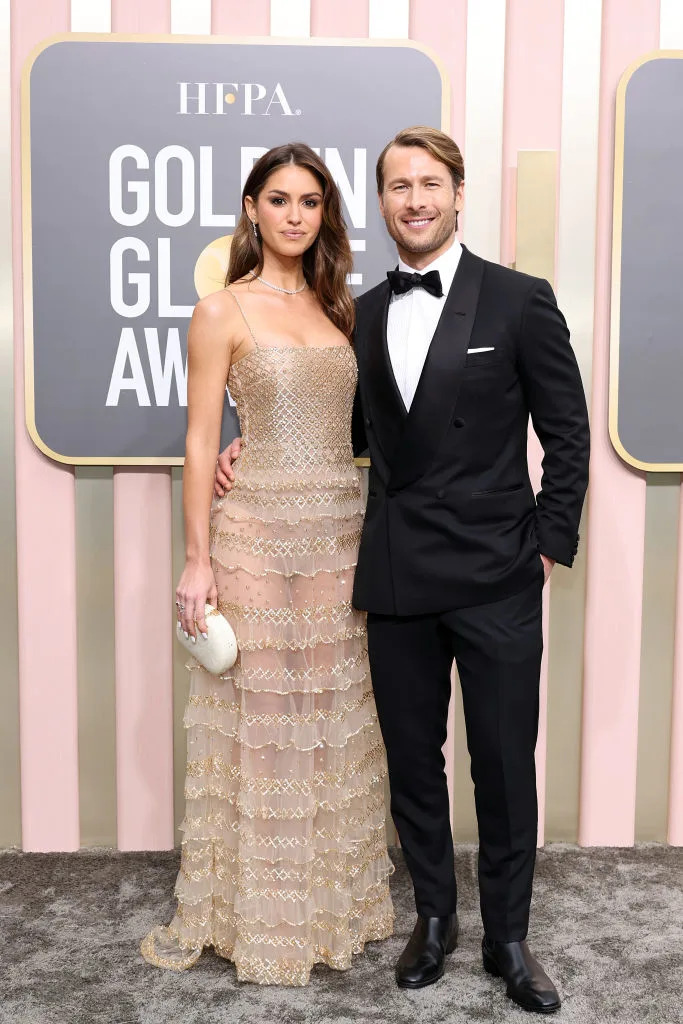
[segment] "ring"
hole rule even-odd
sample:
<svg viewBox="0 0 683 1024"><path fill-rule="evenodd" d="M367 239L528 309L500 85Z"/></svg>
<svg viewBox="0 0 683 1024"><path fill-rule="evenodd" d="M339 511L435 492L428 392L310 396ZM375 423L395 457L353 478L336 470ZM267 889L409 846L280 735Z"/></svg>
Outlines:
<svg viewBox="0 0 683 1024"><path fill-rule="evenodd" d="M180 603L181 602L176 602L178 608L180 612L183 612L185 607L184 604Z"/></svg>

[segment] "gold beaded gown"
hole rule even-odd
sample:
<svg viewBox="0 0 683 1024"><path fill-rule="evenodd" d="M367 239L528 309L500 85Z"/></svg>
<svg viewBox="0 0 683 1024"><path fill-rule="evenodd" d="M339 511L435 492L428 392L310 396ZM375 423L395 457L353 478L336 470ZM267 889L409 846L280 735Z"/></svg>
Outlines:
<svg viewBox="0 0 683 1024"><path fill-rule="evenodd" d="M232 491L211 505L210 553L219 595L219 608L235 629L240 653L235 667L220 678L193 663L185 721L188 739L185 818L180 871L176 883L177 911L169 927L156 927L142 943L143 956L154 965L180 970L193 966L205 945L236 964L238 980L269 984L305 985L316 962L344 971L366 942L390 936L394 926L388 881L392 868L386 849L384 789L386 763L369 676L364 615L351 606L352 582L363 516L359 475L351 449L351 414L358 370L350 345L296 347L261 345L251 334L255 346L230 368L228 385L237 407L243 439Z"/></svg>

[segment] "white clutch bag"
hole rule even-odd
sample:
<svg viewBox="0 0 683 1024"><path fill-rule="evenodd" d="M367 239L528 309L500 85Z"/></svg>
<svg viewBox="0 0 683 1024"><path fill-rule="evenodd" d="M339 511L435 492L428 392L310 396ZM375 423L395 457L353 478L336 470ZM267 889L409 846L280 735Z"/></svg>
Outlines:
<svg viewBox="0 0 683 1024"><path fill-rule="evenodd" d="M237 658L238 650L236 638L232 628L223 615L213 606L205 604L205 615L207 630L207 640L198 631L195 643L190 636L186 637L179 621L176 630L177 638L183 647L211 674L220 675L233 667Z"/></svg>

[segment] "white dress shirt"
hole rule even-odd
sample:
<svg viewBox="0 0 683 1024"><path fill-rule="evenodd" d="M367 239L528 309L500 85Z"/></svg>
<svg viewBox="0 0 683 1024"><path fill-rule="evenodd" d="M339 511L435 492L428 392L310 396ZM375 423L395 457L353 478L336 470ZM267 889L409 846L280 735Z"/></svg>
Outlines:
<svg viewBox="0 0 683 1024"><path fill-rule="evenodd" d="M395 379L406 408L410 409L424 365L428 351L458 266L462 249L459 241L455 239L453 245L427 266L420 270L423 275L435 269L439 272L444 296L437 298L421 288L415 288L401 295L392 295L388 311L387 338L389 355ZM414 273L415 269L399 260L399 270Z"/></svg>

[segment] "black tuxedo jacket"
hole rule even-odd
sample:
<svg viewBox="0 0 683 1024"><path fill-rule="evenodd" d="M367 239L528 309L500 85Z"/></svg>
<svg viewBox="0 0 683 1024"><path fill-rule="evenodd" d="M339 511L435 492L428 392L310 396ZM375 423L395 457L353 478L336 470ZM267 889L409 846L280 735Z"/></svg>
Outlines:
<svg viewBox="0 0 683 1024"><path fill-rule="evenodd" d="M566 325L548 283L480 259L464 248L432 342L409 414L406 410L392 372L387 343L387 315L391 293L385 281L358 299L355 344L360 378L352 422L356 455L369 448L371 460L368 500L352 600L357 607L377 614L408 615L439 612L504 599L542 577L541 553L569 567L578 547L578 526L588 479L589 425L582 383ZM544 450L541 491L534 497L528 473L527 438L529 415ZM493 348L488 352L467 353L475 348Z"/></svg>

